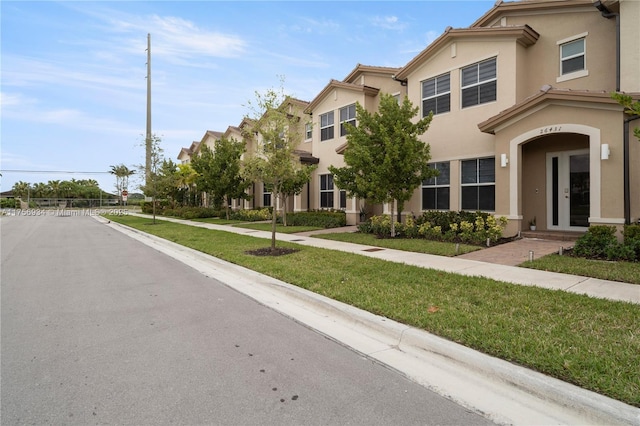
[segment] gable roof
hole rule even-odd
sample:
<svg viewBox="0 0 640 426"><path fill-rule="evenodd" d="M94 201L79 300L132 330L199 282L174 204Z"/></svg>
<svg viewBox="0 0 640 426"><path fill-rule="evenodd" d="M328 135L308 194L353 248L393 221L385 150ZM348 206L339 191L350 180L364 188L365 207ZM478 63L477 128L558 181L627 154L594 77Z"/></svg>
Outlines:
<svg viewBox="0 0 640 426"><path fill-rule="evenodd" d="M492 9L488 11L469 27L487 27L494 24L504 15L512 13L521 13L523 12L532 13L547 11L555 11L562 9L581 7L585 7L594 8L593 0L526 0L505 2L498 0Z"/></svg>
<svg viewBox="0 0 640 426"><path fill-rule="evenodd" d="M537 42L539 35L536 31L527 25L522 26L511 26L499 27L477 28L454 29L450 27L439 37L420 53L410 61L396 74L395 79L404 80L413 71L431 56L447 45L451 41L463 39L476 39L480 37L496 37L513 38L522 46L529 47Z"/></svg>
<svg viewBox="0 0 640 426"><path fill-rule="evenodd" d="M552 88L551 86L543 86L539 92L478 124L478 128L485 133L494 134L497 129L506 124L511 120L545 103L568 102L572 101L575 102L610 105L614 107L619 106L620 112L624 108L619 105L617 101L611 98L610 92L606 91L599 91L577 90ZM640 94L634 92L631 97L638 97Z"/></svg>
<svg viewBox="0 0 640 426"><path fill-rule="evenodd" d="M348 83L347 83L332 79L318 95L309 103L304 112L312 115L314 107L315 109L321 101L334 89L341 89L361 92L368 96L375 96L379 93L379 89L370 86Z"/></svg>
<svg viewBox="0 0 640 426"><path fill-rule="evenodd" d="M397 67L391 67L371 66L360 64L358 63L356 66L342 81L346 83L354 83L355 79L361 75L366 73L375 74L383 74L391 76L395 75L401 68Z"/></svg>

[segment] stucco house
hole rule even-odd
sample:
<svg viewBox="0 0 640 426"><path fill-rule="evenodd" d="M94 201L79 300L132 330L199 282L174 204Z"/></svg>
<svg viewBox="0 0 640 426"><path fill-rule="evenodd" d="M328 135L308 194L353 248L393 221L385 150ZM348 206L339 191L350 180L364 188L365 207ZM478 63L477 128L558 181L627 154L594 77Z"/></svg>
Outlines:
<svg viewBox="0 0 640 426"><path fill-rule="evenodd" d="M422 116L434 111L433 123L422 139L430 144L433 166L441 172L437 178L426 181L404 208L406 214L417 214L426 210L484 210L509 219L506 233L512 235L527 228L534 217L540 230L584 231L591 224L619 225L636 221L640 216L640 167L632 159L640 155L640 144L633 138L629 117L609 95L616 90L640 97L640 2L629 0L594 2L590 0L536 0L498 3L468 28L448 29L401 69L390 73L386 82L366 83L364 71L358 81L358 68L343 82L332 81L310 104L316 127L312 143L321 165L341 162L323 136L325 110L341 111L353 101L375 109L376 90L402 94L404 90L412 103L420 106ZM313 185L322 199L325 169L320 167ZM336 207L345 208L353 224L353 207L347 204ZM350 85L360 83L360 92Z"/></svg>
<svg viewBox="0 0 640 426"><path fill-rule="evenodd" d="M348 147L343 122L356 123L355 102L374 112L378 106L380 92L405 97L420 108L421 117L433 111L433 122L422 138L431 146L432 166L440 171L439 176L424 182L404 208L404 216L429 210L481 210L509 218L505 235L514 235L527 228L534 217L539 230L584 232L590 224L623 225L640 219L640 144L633 135L633 127L640 126L640 119L624 114L622 107L610 97L612 92L624 92L640 99L640 2L633 0L525 0L498 3L468 28L450 28L400 69L359 65L343 80L333 80L304 108L305 136L300 148L319 164L305 191L295 199L294 210L344 209L350 224L358 223L363 207L371 214L388 213L390 206L367 206L363 200L351 199L335 185L327 167L344 165L342 154Z"/></svg>

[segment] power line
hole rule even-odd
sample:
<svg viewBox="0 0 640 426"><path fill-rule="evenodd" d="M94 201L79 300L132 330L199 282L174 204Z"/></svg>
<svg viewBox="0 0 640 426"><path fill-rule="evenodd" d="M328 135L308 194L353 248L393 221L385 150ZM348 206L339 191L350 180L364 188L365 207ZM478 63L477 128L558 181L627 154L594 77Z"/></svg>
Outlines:
<svg viewBox="0 0 640 426"><path fill-rule="evenodd" d="M1 169L0 173L49 173L72 174L112 174L108 171L63 171L57 170L59 171L45 170L30 170L8 169Z"/></svg>

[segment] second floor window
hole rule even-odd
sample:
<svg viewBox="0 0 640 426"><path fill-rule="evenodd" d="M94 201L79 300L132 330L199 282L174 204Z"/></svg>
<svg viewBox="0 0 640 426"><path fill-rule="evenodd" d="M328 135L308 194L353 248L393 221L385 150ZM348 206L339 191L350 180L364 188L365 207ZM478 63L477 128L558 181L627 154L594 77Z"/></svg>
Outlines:
<svg viewBox="0 0 640 426"><path fill-rule="evenodd" d="M560 45L561 65L561 75L569 74L577 71L581 71L585 69L585 39L583 38Z"/></svg>
<svg viewBox="0 0 640 426"><path fill-rule="evenodd" d="M427 116L431 110L435 114L450 112L450 74L448 73L422 82L422 107L423 117Z"/></svg>
<svg viewBox="0 0 640 426"><path fill-rule="evenodd" d="M343 124L348 123L354 126L356 125L356 111L355 104L339 109L340 119L340 136L345 136L347 133L347 129Z"/></svg>
<svg viewBox="0 0 640 426"><path fill-rule="evenodd" d="M462 69L461 77L462 79L462 108L468 107L494 101L497 99L497 68L496 57L488 60L477 63Z"/></svg>
<svg viewBox="0 0 640 426"><path fill-rule="evenodd" d="M320 208L334 208L334 199L333 195L334 189L333 176L334 175L330 174L319 175L320 179Z"/></svg>
<svg viewBox="0 0 640 426"><path fill-rule="evenodd" d="M320 115L320 130L321 136L320 140L322 141L332 139L334 138L334 112L332 111L325 114Z"/></svg>
<svg viewBox="0 0 640 426"><path fill-rule="evenodd" d="M305 126L305 140L309 140L312 139L312 124L310 123L306 123Z"/></svg>

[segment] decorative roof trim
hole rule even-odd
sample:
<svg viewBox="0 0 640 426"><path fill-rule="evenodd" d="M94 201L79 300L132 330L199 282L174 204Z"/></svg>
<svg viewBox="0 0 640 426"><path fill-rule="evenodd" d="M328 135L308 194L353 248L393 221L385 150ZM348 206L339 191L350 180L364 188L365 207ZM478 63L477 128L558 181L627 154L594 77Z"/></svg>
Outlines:
<svg viewBox="0 0 640 426"><path fill-rule="evenodd" d="M371 66L365 65L358 63L356 66L342 81L346 83L352 83L352 81L360 75L365 73L386 74L392 76L396 74L401 68L399 67L393 67Z"/></svg>
<svg viewBox="0 0 640 426"><path fill-rule="evenodd" d="M464 38L493 37L497 37L514 38L521 46L528 47L536 43L540 35L533 29L527 25L522 26L491 27L487 28L473 28L455 29L449 28L439 37L420 53L409 62L397 73L396 78L403 81L413 71L431 56L442 48L451 41Z"/></svg>
<svg viewBox="0 0 640 426"><path fill-rule="evenodd" d="M513 12L534 12L547 11L551 9L556 9L580 7L589 7L595 9L593 6L593 0L530 0L503 2L501 0L496 3L494 7L488 11L472 24L470 27L486 27L495 22L503 15Z"/></svg>
<svg viewBox="0 0 640 426"><path fill-rule="evenodd" d="M564 101L571 101L585 103L614 105L619 105L617 101L611 98L611 93L606 91L595 91L560 89L555 89L550 86L542 86L540 92L501 112L478 124L478 128L484 133L495 134L495 130L517 116L526 112L545 102ZM634 97L640 96L638 93L630 94ZM622 112L622 105L620 109Z"/></svg>
<svg viewBox="0 0 640 426"><path fill-rule="evenodd" d="M368 86L342 82L332 79L325 87L309 104L304 111L304 113L311 114L313 113L313 109L329 94L332 89L342 89L346 90L363 92L367 96L376 96L379 92L380 89Z"/></svg>

